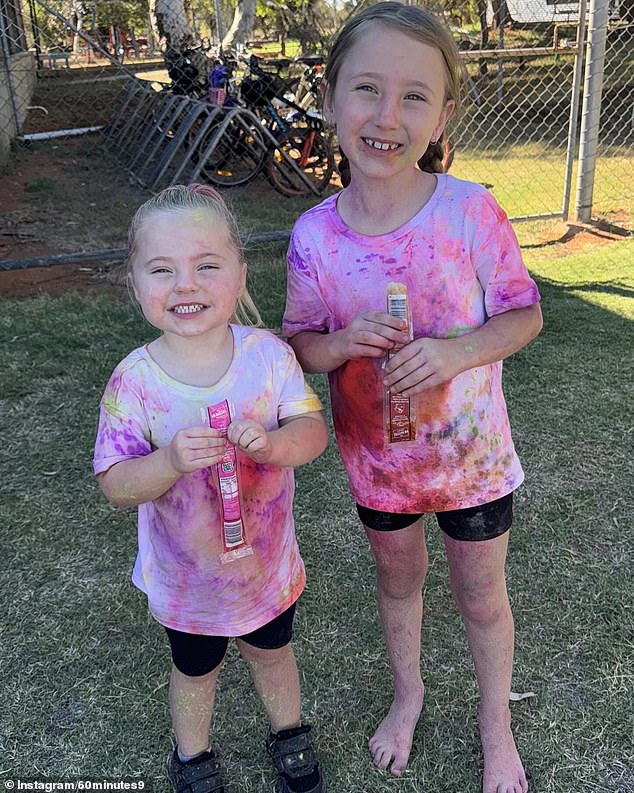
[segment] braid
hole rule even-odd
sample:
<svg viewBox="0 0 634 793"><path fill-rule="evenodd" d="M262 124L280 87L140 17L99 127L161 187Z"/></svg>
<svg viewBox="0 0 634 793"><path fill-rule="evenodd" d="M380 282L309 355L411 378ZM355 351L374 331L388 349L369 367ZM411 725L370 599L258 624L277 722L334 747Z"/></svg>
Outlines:
<svg viewBox="0 0 634 793"><path fill-rule="evenodd" d="M430 143L425 153L418 162L418 166L421 171L425 171L431 173L441 173L446 172L449 168L453 159L453 149L443 133L439 139L434 143Z"/></svg>
<svg viewBox="0 0 634 793"><path fill-rule="evenodd" d="M337 166L340 176L343 188L349 185L351 180L350 167L349 161L343 150L339 146L340 160Z"/></svg>

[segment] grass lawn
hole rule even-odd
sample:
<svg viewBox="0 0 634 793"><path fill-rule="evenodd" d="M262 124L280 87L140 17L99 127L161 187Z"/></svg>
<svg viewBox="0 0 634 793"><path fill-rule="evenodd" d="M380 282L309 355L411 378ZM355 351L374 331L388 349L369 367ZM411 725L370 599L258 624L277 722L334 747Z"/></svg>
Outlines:
<svg viewBox="0 0 634 793"><path fill-rule="evenodd" d="M565 177L565 150L540 144L502 146L489 152L470 149L457 151L451 171L454 176L489 184L493 193L510 217L541 214L548 212L561 212ZM597 161L593 199L593 215L609 219L616 213L629 215L629 223L631 228L631 197L634 192L634 170L631 157L625 147L612 150L604 149ZM575 161L571 182L570 218L574 217L574 207L576 191L577 165Z"/></svg>
<svg viewBox="0 0 634 793"><path fill-rule="evenodd" d="M98 490L90 466L98 402L113 365L152 333L130 306L108 297L66 296L3 301L0 323L4 365L0 374L0 425L3 441L0 557L3 577L0 706L0 778L141 778L158 793L167 790L163 765L171 745L167 701L167 641L129 580L135 549L135 512L110 508ZM633 243L610 243L608 267L605 248L578 256L556 257L527 249L527 259L542 289L545 327L539 339L505 363L505 383L516 443L528 477L518 496L508 564L508 581L518 630L514 690L535 695L512 704L515 732L536 793L623 793L634 790L634 760L631 739L633 703L632 602L632 394ZM477 692L460 620L451 602L439 530L432 519L428 525L431 567L427 585L422 661L428 694L407 774L398 780L372 769L365 742L391 701L388 668L375 610L372 560L348 495L342 468L332 442L326 455L298 471L297 526L309 579L296 619L296 649L303 685L304 718L315 725L315 738L333 793L478 793L481 758L476 726ZM273 790L274 775L264 752L265 719L244 666L231 646L219 687L214 739L233 790L254 793ZM252 290L269 326L278 327L284 299L284 246L269 246L250 251ZM324 378L310 378L325 399Z"/></svg>

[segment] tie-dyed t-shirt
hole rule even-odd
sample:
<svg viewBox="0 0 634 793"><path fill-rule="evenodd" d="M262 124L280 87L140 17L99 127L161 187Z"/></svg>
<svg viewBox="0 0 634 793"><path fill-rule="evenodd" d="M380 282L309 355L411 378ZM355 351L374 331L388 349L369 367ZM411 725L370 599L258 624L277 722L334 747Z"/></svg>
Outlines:
<svg viewBox="0 0 634 793"><path fill-rule="evenodd" d="M147 594L150 611L161 625L189 633L237 637L263 626L291 606L305 588L305 573L295 536L292 508L294 488L294 469L257 463L238 451L242 515L247 538L254 554L226 563L222 563L221 506L216 479L208 468L184 475L163 495L138 507L138 553L133 572L133 583ZM151 357L145 347L137 348L116 367L102 397L94 458L94 473L102 473L120 461L137 458L169 444L179 429L206 424L200 411L228 399L233 419L253 419L269 430L277 429L280 420L322 409L321 402L307 384L290 346L265 330L233 325L234 351L232 363L221 380L211 387L195 387L173 380Z"/></svg>
<svg viewBox="0 0 634 793"><path fill-rule="evenodd" d="M295 225L290 242L287 299L283 333L289 338L302 331L334 332L347 326L363 311L386 311L386 291L390 281L406 284L413 318L414 337L446 338L459 336L482 326L488 317L539 302L539 294L522 261L519 246L509 220L489 192L480 186L439 173L433 196L411 220L392 232L377 237L357 233L346 225L337 212L335 195L303 214ZM384 425L383 359L365 358L350 360L329 374L335 432L353 496L358 503L376 510L400 513L443 511L484 504L512 492L523 480L523 471L513 445L501 383L502 362L469 369L443 385L426 390L416 398L417 433L415 442L388 445Z"/></svg>

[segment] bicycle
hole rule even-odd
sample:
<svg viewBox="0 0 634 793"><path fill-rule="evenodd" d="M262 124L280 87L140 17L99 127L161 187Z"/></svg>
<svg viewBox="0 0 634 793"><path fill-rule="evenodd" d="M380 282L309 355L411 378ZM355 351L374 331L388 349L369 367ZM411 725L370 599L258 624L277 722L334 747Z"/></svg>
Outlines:
<svg viewBox="0 0 634 793"><path fill-rule="evenodd" d="M264 167L268 178L275 189L287 196L307 195L311 192L321 193L330 182L335 166L334 150L331 136L327 131L321 115L318 111L306 109L289 97L287 89L291 85L280 76L280 72L292 62L287 60L270 61L266 63L277 69L274 73L263 69L257 56L252 55L248 61L249 72L240 85L240 97L246 106L256 114L264 127L268 129L275 141L265 160ZM309 182L308 190L305 179Z"/></svg>
<svg viewBox="0 0 634 793"><path fill-rule="evenodd" d="M313 110L307 110L289 98L289 90L295 81L281 79L280 71L292 64L287 60L267 62L277 69L274 74L261 68L258 57L253 56L247 61L248 73L240 82L235 77L238 65L237 59L221 52L210 73L208 100L211 118L202 110L200 118L193 123L184 140L185 147L192 148L191 160L205 180L219 187L240 186L248 183L261 173L265 174L274 188L286 196L320 194L329 183L335 166L333 145L319 113ZM199 99L201 93L198 69L186 53L176 52L170 55L171 92ZM173 122L162 131L167 138L175 136L178 125Z"/></svg>
<svg viewBox="0 0 634 793"><path fill-rule="evenodd" d="M233 56L223 54L222 49L211 70L209 78L208 101L217 117L198 145L192 160L197 163L204 158L201 173L205 179L216 186L241 186L251 181L263 170L267 149L262 135L256 124L245 123L245 119L237 114L230 116L229 111L238 105L238 85L235 75L238 64ZM214 137L218 138L211 150L206 154ZM191 137L195 137L198 130L194 128Z"/></svg>

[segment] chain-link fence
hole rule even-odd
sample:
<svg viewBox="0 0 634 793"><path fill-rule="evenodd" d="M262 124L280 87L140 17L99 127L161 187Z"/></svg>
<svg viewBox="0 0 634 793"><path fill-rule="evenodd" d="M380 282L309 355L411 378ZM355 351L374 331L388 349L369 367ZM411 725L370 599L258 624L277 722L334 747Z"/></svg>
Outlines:
<svg viewBox="0 0 634 793"><path fill-rule="evenodd" d="M634 112L634 9L630 0L593 0L563 3L556 0L505 0L486 4L487 25L476 26L448 11L461 5L438 0L424 5L443 17L452 30L461 49L466 101L452 132L453 174L489 185L512 219L531 221L521 227L535 232L537 222L599 223L603 233L619 238L632 232ZM207 93L208 77L217 65L219 20L230 4L185 5L163 6L182 15L189 34L188 49L178 54L197 71L200 92L176 111L176 96L182 98L189 90L173 90L178 81L165 58L165 38L156 29L158 0L145 4L102 0L0 0L0 158L11 163L15 142L45 140L52 146L79 135L112 142L121 163L120 178L124 183L131 170L149 190L170 181L237 173L236 157L250 156L260 133L242 107L234 108L233 138L221 132ZM308 45L316 51L349 12L353 3L323 3ZM297 67L297 51L290 52L291 38L272 28L269 55L279 56L282 48ZM269 167L285 166L299 145L296 140ZM233 152L233 161L219 160L219 139ZM314 67L305 62L299 65L294 84ZM171 151L169 165L161 169L167 151ZM300 174L300 186L312 186ZM263 150L271 143L263 135Z"/></svg>

